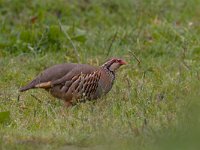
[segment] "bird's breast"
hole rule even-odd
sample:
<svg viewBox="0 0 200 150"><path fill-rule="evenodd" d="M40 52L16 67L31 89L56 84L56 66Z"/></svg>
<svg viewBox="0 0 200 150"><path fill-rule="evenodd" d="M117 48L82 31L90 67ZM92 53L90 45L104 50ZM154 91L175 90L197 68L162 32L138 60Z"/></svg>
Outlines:
<svg viewBox="0 0 200 150"><path fill-rule="evenodd" d="M100 81L99 79L98 86L96 92L96 93L98 96L99 97L102 95L104 95L108 93L111 89L113 85L115 76L111 72L107 71L102 71Z"/></svg>

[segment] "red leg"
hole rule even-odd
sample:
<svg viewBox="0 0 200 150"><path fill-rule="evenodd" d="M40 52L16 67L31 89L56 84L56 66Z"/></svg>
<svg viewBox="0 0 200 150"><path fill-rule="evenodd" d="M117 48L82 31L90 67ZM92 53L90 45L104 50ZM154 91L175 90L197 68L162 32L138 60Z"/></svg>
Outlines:
<svg viewBox="0 0 200 150"><path fill-rule="evenodd" d="M65 107L68 108L72 106L72 102L70 101L65 101L64 104Z"/></svg>

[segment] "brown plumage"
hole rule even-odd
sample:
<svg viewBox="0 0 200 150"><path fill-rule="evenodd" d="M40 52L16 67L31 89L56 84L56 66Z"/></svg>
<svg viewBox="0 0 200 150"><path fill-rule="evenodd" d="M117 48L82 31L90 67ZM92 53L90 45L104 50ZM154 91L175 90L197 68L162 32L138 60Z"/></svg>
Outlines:
<svg viewBox="0 0 200 150"><path fill-rule="evenodd" d="M90 65L84 64L67 63L63 64L55 65L45 70L40 74L31 82L26 86L21 88L20 91L21 92L31 89L36 88L42 88L50 92L53 96L64 100L65 101L67 106L71 105L73 103L78 101L76 100L87 100L96 99L103 95L104 95L109 92L112 87L113 83L115 79L115 71L122 65L126 64L126 62L121 59L118 59L114 58L109 60L101 66L99 67L95 67Z"/></svg>

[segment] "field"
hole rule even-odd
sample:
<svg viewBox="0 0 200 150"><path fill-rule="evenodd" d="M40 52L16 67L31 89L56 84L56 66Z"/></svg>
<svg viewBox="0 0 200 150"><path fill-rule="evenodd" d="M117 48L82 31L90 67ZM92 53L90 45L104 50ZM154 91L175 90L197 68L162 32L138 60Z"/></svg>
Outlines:
<svg viewBox="0 0 200 150"><path fill-rule="evenodd" d="M109 0L79 0L75 1L71 0L36 0L32 1L20 0L0 0L0 149L4 150L11 149L27 150L32 149L59 149L63 150L90 149L98 150L103 149L135 150L186 149L199 149L200 127L200 104L199 100L200 76L200 0L194 0ZM111 57L120 57L127 61L128 65L124 66L118 71L115 83L109 94L96 101L81 103L68 109L63 107L63 102L53 97L48 93L42 90L31 90L21 94L17 90L34 78L40 71L52 65L66 62L83 63L99 66Z"/></svg>

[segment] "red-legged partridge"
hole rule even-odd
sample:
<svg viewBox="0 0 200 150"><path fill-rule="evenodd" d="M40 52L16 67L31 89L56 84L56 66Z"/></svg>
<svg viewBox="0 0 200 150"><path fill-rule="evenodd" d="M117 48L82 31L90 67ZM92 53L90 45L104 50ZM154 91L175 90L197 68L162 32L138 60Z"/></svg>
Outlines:
<svg viewBox="0 0 200 150"><path fill-rule="evenodd" d="M121 59L114 58L109 60L101 66L100 67L96 67L89 65L85 64L81 64L69 63L55 65L45 70L40 74L31 82L26 86L21 88L20 91L21 92L31 89L36 88L42 88L50 92L53 96L64 100L65 101L67 106L69 106L73 103L78 101L76 100L89 100L96 99L103 95L104 95L110 91L112 87L113 83L115 79L115 71L122 65L126 64L126 62Z"/></svg>

